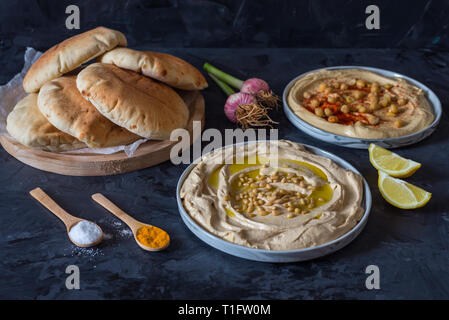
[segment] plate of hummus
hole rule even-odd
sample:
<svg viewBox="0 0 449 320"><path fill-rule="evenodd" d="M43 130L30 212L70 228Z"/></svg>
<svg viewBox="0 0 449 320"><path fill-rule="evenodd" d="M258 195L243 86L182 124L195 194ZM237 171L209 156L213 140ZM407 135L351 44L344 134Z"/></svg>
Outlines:
<svg viewBox="0 0 449 320"><path fill-rule="evenodd" d="M442 112L441 103L433 91L423 84L407 76L390 71L376 68L357 66L339 66L310 71L295 78L286 87L283 94L283 100L284 110L288 119L299 129L311 136L323 141L351 148L367 149L371 142L386 148L395 148L415 143L429 136L436 128L440 120Z"/></svg>
<svg viewBox="0 0 449 320"><path fill-rule="evenodd" d="M339 157L315 147L300 144L286 140L274 141L253 141L231 145L213 151L203 156L188 167L181 176L177 186L177 197L178 209L185 224L198 238L215 248L232 255L256 261L271 262L292 262L309 260L329 254L343 247L356 238L366 224L371 207L371 194L368 184L353 166Z"/></svg>

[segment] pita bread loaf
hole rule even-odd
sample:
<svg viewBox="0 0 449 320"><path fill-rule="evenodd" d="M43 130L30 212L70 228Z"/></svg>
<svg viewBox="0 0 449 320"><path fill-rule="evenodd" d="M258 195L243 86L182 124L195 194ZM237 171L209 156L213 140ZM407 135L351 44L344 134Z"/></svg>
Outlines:
<svg viewBox="0 0 449 320"><path fill-rule="evenodd" d="M180 58L174 56L169 54L146 51L141 51L125 48L117 48L100 56L99 60L103 63L113 64L119 67L141 73L146 76L158 80L178 89L189 90L201 90L208 86L206 80L199 70Z"/></svg>
<svg viewBox="0 0 449 320"><path fill-rule="evenodd" d="M75 69L81 65L118 46L126 46L127 42L125 36L120 32L103 27L99 27L70 38L54 46L45 52L31 67L25 76L23 83L24 90L29 93L38 91L43 85L43 84Z"/></svg>
<svg viewBox="0 0 449 320"><path fill-rule="evenodd" d="M76 86L76 76L66 76L58 78L46 83L41 89L38 95L38 106L40 111L47 119L51 123L58 129L75 137L91 148L98 148L122 145L126 145L139 139L140 137L113 123L107 119L88 101L82 97Z"/></svg>
<svg viewBox="0 0 449 320"><path fill-rule="evenodd" d="M55 152L79 149L86 147L86 145L72 136L61 131L54 127L40 112L37 105L38 94L30 94L19 101L7 118L7 130L12 137L22 144L28 147Z"/></svg>
<svg viewBox="0 0 449 320"><path fill-rule="evenodd" d="M87 99L107 118L116 124L125 128L138 135L149 139L162 140L169 139L172 130L185 127L189 116L189 111L183 100L172 88L131 71L121 69L111 64L94 63L85 68L78 74L76 82L79 92Z"/></svg>

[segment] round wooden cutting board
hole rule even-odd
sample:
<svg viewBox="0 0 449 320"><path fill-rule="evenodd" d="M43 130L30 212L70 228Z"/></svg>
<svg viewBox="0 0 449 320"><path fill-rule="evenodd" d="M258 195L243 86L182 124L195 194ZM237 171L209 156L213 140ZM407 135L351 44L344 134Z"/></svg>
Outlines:
<svg viewBox="0 0 449 320"><path fill-rule="evenodd" d="M119 174L138 170L152 166L163 162L169 160L171 147L177 143L176 141L165 140L161 141L152 140L140 145L130 158L123 151L112 154L79 154L55 153L33 149L24 146L12 139L4 136L0 136L0 143L7 152L18 160L37 169L64 175L79 176L99 176ZM205 103L203 96L197 91L184 91L179 93L190 110L190 117L186 128L190 133L192 143L198 137L192 137L193 133L193 121L201 121L201 130L204 126Z"/></svg>

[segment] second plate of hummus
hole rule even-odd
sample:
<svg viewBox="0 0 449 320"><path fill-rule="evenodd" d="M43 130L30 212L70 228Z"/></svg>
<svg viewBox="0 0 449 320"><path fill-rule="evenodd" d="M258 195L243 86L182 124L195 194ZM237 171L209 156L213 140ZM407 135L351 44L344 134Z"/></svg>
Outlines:
<svg viewBox="0 0 449 320"><path fill-rule="evenodd" d="M284 90L283 99L284 109L288 119L298 128L308 134L320 140L352 148L367 148L371 142L387 148L399 147L415 143L429 136L436 128L441 116L441 104L437 96L427 87L418 81L397 73L377 68L354 66L340 66L315 70L301 75L291 81Z"/></svg>
<svg viewBox="0 0 449 320"><path fill-rule="evenodd" d="M214 151L204 156L185 170L178 183L177 194L178 207L182 218L189 229L202 240L220 250L233 255L252 260L270 262L287 262L308 260L328 254L341 248L351 241L359 234L366 223L371 207L371 194L367 183L356 169L341 158L314 147L308 146L285 140L278 141L253 141L225 147Z"/></svg>

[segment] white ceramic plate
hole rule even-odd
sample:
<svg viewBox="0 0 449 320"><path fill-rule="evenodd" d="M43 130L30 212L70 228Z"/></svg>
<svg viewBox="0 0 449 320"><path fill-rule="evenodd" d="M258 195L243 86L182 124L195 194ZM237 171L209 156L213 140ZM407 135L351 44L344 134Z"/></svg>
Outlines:
<svg viewBox="0 0 449 320"><path fill-rule="evenodd" d="M317 139L327 142L345 147L361 149L367 149L372 142L384 148L396 148L416 143L427 137L434 132L440 120L442 113L442 109L441 102L433 91L423 84L413 79L401 74L383 69L360 66L337 66L313 70L300 75L292 80L286 87L283 92L283 103L284 111L287 117L293 125L305 133ZM371 71L390 78L402 78L406 80L417 87L421 88L426 94L435 117L434 121L427 127L417 132L408 135L397 137L382 139L365 139L349 137L328 132L314 126L303 120L295 114L287 104L287 97L290 90L296 81L310 73L320 70L354 69L353 68L361 69Z"/></svg>
<svg viewBox="0 0 449 320"><path fill-rule="evenodd" d="M372 201L370 189L365 179L363 177L364 197L362 205L365 209L363 216L356 226L344 235L332 241L322 245L310 248L294 250L268 250L251 248L232 243L217 237L204 229L187 213L183 206L180 196L180 191L183 184L190 172L196 165L195 162L185 169L178 182L176 193L178 208L183 221L190 230L200 239L214 248L235 256L255 261L281 263L310 260L316 258L335 252L348 244L358 236L366 224L371 209ZM329 158L342 167L360 175L357 169L347 162L339 157L335 155L312 146L303 145L312 153Z"/></svg>

